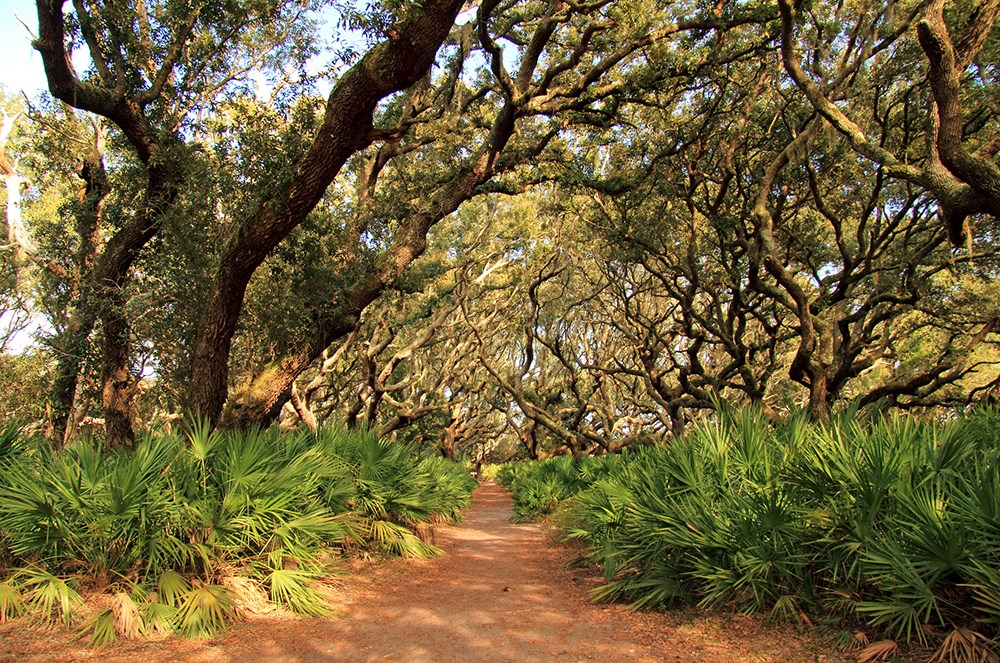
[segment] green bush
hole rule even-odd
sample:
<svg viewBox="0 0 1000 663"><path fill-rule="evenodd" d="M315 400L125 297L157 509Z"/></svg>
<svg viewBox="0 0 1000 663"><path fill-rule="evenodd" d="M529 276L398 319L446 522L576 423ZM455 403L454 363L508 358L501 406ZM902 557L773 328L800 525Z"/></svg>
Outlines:
<svg viewBox="0 0 1000 663"><path fill-rule="evenodd" d="M725 410L669 444L579 463L567 458L514 466L507 471L519 516L538 516L564 503L561 523L567 535L587 544L587 560L602 566L609 582L596 592L599 599L626 600L641 608L684 602L776 616L818 615L862 623L891 637L925 644L951 633L997 634L1000 610L1000 415L986 410L943 424L896 414L866 419L850 412L825 425L809 423L801 413L783 426L772 426L758 410Z"/></svg>
<svg viewBox="0 0 1000 663"><path fill-rule="evenodd" d="M502 485L511 489L514 503L514 515L516 520L531 520L551 513L560 502L590 486L600 478L607 475L615 467L618 456L596 458L587 456L578 458L571 456L559 456L536 462L523 462L504 466L497 472L497 481Z"/></svg>
<svg viewBox="0 0 1000 663"><path fill-rule="evenodd" d="M498 464L488 463L490 464L483 465L480 474L481 480L495 482L502 484L499 477L511 464Z"/></svg>
<svg viewBox="0 0 1000 663"><path fill-rule="evenodd" d="M191 424L183 435L154 435L141 440L134 451L104 451L93 441L79 441L54 454L43 442L25 438L9 427L0 436L0 558L13 572L0 580L0 609L6 617L30 612L48 620L55 614L71 622L79 587L104 588L116 596L114 607L87 622L94 643L159 630L177 630L186 635L209 635L224 627L243 598L238 590L256 591L298 613L324 614L323 582L338 554L355 546L390 554L425 556L439 552L421 541L412 529L422 522L458 519L475 483L462 467L439 459L419 458L412 447L392 444L369 433L327 429L318 434L254 431L244 434L213 431L205 424ZM133 624L119 633L110 626Z"/></svg>

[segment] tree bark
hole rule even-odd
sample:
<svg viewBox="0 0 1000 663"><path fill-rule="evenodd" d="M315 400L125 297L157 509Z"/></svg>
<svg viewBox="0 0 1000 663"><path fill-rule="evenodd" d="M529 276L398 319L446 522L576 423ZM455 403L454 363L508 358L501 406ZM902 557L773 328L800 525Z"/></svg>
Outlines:
<svg viewBox="0 0 1000 663"><path fill-rule="evenodd" d="M69 442L72 438L72 432L67 427L75 402L83 356L88 344L88 340L96 321L96 315L89 308L87 302L80 302L73 313L67 326L53 343L53 347L57 355L55 374L49 395L49 421L47 434L52 443L58 446Z"/></svg>
<svg viewBox="0 0 1000 663"><path fill-rule="evenodd" d="M102 400L105 416L105 426L106 438L109 446L130 448L134 447L135 437L133 428L134 410L137 377L131 375L130 368L129 337L129 326L125 318L120 312L121 301L106 301L102 307L101 319L102 323L104 346L102 369Z"/></svg>
<svg viewBox="0 0 1000 663"><path fill-rule="evenodd" d="M442 440L440 452L441 451L442 457L455 462L457 449L458 431L463 422L459 415L455 412L452 412L451 420Z"/></svg>
<svg viewBox="0 0 1000 663"><path fill-rule="evenodd" d="M336 340L350 333L356 328L362 310L377 298L384 286L373 281L357 283L345 297L345 301L336 314L332 314L319 321L313 329L313 335L301 344L297 352L291 353L271 363L251 380L235 390L218 422L222 427L234 429L246 429L263 423L271 412L283 405L291 395L291 386L296 378L312 364Z"/></svg>
<svg viewBox="0 0 1000 663"><path fill-rule="evenodd" d="M1000 10L1000 2L993 0L984 1L973 14L966 29L961 50L956 51L943 16L945 1L937 0L930 5L924 18L917 25L918 40L929 62L929 79L934 98L938 120L937 146L941 161L950 172L982 195L985 210L1000 219L1000 167L993 159L983 155L969 152L963 143L965 116L963 111L961 81L962 71L979 52ZM961 234L961 229L949 229L953 237Z"/></svg>
<svg viewBox="0 0 1000 663"><path fill-rule="evenodd" d="M307 428L314 434L317 434L319 425L316 418L309 406L308 402L303 398L294 382L293 381L290 391L290 400L296 414Z"/></svg>
<svg viewBox="0 0 1000 663"><path fill-rule="evenodd" d="M85 157L80 176L86 182L74 211L76 230L81 242L77 252L75 283L70 285L76 290L77 303L71 313L69 323L53 344L57 354L55 377L50 391L49 438L56 444L66 444L72 437L72 432L66 429L75 401L83 355L88 345L88 340L96 322L96 314L92 306L90 281L92 266L100 250L100 223L102 203L110 189L103 163L103 139L98 126L96 130L94 151Z"/></svg>

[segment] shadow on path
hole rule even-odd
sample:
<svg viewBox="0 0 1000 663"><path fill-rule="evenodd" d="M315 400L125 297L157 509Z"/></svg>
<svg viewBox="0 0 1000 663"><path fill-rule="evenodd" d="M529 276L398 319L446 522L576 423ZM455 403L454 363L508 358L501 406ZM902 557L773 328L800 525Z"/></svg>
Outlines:
<svg viewBox="0 0 1000 663"><path fill-rule="evenodd" d="M589 570L566 571L567 550L547 537L538 524L510 524L511 501L505 490L488 483L478 489L463 524L438 528L436 544L448 554L429 560L392 560L345 579L343 616L326 620L267 616L238 624L221 639L205 642L173 638L158 642L129 642L104 650L87 649L80 641L68 642L66 632L21 631L16 623L0 625L0 663L47 661L186 662L190 663L351 661L450 662L505 661L663 661L671 663L774 663L842 660L838 657L810 654L814 644L788 627L766 628L748 618L682 613L635 613L620 605L597 605L590 603L587 588L601 581Z"/></svg>

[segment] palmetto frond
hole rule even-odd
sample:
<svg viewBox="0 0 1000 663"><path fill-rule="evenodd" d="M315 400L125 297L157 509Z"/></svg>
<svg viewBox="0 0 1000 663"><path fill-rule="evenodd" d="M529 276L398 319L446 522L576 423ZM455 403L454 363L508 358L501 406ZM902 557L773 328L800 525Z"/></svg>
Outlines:
<svg viewBox="0 0 1000 663"><path fill-rule="evenodd" d="M0 551L25 567L0 586L0 621L31 612L44 620L69 622L80 599L73 586L77 578L96 580L114 592L111 607L91 618L85 627L95 644L151 633L179 632L198 637L214 634L235 616L240 602L234 592L249 585L236 581L225 587L211 581L242 573L249 584L263 583L273 600L303 614L326 614L328 609L319 581L331 568L330 558L356 544L403 556L430 556L441 551L421 541L411 528L428 520L457 518L476 484L459 465L420 458L413 447L394 445L369 433L329 429L316 436L306 433L282 434L275 431L221 432L193 419L183 435L166 434L141 438L133 452L105 452L93 441L81 440L55 454L45 446L21 441L17 431L0 435ZM295 568L282 566L285 559L295 559Z"/></svg>
<svg viewBox="0 0 1000 663"><path fill-rule="evenodd" d="M944 629L1000 624L1000 417L985 411L945 424L894 414L869 418L852 411L825 424L809 423L802 414L777 427L752 408L740 410L723 407L717 417L701 423L667 445L624 453L611 459L590 460L586 475L603 477L593 482L580 481L572 458L556 459L512 467L499 474L513 488L515 501L526 515L545 514L560 505L558 523L588 546L587 561L602 565L610 582L594 593L601 600L625 600L640 608L681 601L808 620L807 613L830 609L843 616L845 610L896 640L926 642Z"/></svg>

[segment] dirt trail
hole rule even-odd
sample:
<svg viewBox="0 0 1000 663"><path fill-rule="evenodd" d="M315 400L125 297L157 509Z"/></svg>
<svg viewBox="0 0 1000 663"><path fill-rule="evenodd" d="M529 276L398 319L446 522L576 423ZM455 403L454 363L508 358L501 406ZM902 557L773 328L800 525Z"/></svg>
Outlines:
<svg viewBox="0 0 1000 663"><path fill-rule="evenodd" d="M661 661L686 662L815 661L809 642L790 629L763 628L751 620L690 614L639 614L622 607L590 604L587 590L600 580L591 572L564 569L570 554L564 546L552 542L537 524L510 524L511 502L505 491L488 483L479 489L462 525L438 528L435 543L448 554L431 560L388 562L344 582L343 616L329 619L262 618L236 625L224 638L204 643L173 639L163 642L129 643L99 653L67 641L64 633L30 635L9 625L0 626L0 661L82 660L226 662L233 661L428 661Z"/></svg>
<svg viewBox="0 0 1000 663"><path fill-rule="evenodd" d="M436 542L448 555L435 560L407 564L398 577L378 579L367 592L358 595L349 608L348 617L330 625L330 640L310 642L311 651L302 652L340 660L465 661L502 660L653 660L656 656L642 645L622 637L611 624L580 611L580 590L565 582L558 569L562 560L556 559L537 526L509 524L510 501L500 488L490 485L481 488L461 527L449 527L439 531Z"/></svg>

